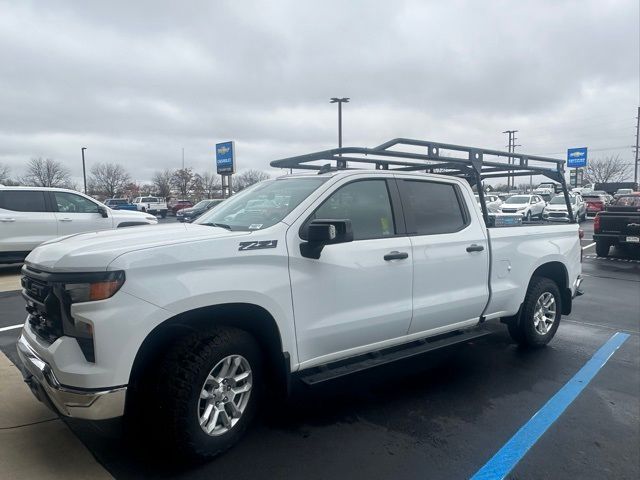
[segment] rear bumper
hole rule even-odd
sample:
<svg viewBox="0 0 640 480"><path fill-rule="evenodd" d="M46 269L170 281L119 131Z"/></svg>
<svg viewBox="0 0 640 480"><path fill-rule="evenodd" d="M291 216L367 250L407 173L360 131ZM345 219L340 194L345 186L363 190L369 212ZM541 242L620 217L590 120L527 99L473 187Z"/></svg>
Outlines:
<svg viewBox="0 0 640 480"><path fill-rule="evenodd" d="M602 240L606 241L612 244L619 244L632 245L640 247L640 243L636 242L628 242L627 239L629 237L638 237L640 234L621 235L615 234L594 234L593 237L594 241Z"/></svg>
<svg viewBox="0 0 640 480"><path fill-rule="evenodd" d="M59 382L49 364L39 356L22 334L17 343L17 351L22 364L20 367L25 381L36 397L54 411L68 417L92 420L104 420L123 416L124 412L127 386L122 386L99 390L89 389L79 389L62 385Z"/></svg>

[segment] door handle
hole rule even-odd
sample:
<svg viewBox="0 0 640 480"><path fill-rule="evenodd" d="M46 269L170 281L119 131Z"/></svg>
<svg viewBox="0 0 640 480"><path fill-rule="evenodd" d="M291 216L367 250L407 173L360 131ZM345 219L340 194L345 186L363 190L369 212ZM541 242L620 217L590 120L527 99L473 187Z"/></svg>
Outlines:
<svg viewBox="0 0 640 480"><path fill-rule="evenodd" d="M0 218L0 221L6 223L15 222L15 218Z"/></svg>
<svg viewBox="0 0 640 480"><path fill-rule="evenodd" d="M384 254L384 259L385 261L398 260L405 259L409 256L407 252L392 251L385 255Z"/></svg>
<svg viewBox="0 0 640 480"><path fill-rule="evenodd" d="M70 222L73 220L70 218L62 218L60 219L59 220L59 221L64 222Z"/></svg>
<svg viewBox="0 0 640 480"><path fill-rule="evenodd" d="M484 246L476 244L469 245L466 249L467 252L479 252L484 250Z"/></svg>

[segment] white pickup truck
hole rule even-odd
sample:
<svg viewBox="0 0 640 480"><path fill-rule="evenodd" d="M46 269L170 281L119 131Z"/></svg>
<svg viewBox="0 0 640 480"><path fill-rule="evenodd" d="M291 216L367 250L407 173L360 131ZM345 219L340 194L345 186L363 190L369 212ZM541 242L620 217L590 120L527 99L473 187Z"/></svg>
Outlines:
<svg viewBox="0 0 640 480"><path fill-rule="evenodd" d="M160 216L166 219L168 208L166 203L163 199L155 197L138 197L133 200L132 204L136 205L137 210L143 212L149 213L153 215Z"/></svg>
<svg viewBox="0 0 640 480"><path fill-rule="evenodd" d="M158 226L151 236L146 228L75 236L45 243L30 254L23 269L23 291L29 313L17 345L25 378L37 397L65 416L94 420L124 416L161 447L188 457L211 457L228 448L242 436L267 390L288 391L293 378L311 385L363 369L485 335L484 322L502 320L517 343L534 347L544 346L554 337L562 315L569 315L581 282L581 250L577 224L488 228L468 181L457 177L387 169L322 169L319 174L287 176L253 185L190 223Z"/></svg>

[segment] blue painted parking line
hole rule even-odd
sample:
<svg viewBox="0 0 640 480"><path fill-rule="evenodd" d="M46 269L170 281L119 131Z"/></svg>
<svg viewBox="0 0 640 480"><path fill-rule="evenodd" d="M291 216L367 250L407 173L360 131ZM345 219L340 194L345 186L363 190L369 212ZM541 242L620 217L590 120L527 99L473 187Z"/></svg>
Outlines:
<svg viewBox="0 0 640 480"><path fill-rule="evenodd" d="M629 334L617 332L606 342L574 376L490 459L472 478L472 480L497 479L502 479L509 473L546 431L560 416L597 374L619 347L629 338Z"/></svg>

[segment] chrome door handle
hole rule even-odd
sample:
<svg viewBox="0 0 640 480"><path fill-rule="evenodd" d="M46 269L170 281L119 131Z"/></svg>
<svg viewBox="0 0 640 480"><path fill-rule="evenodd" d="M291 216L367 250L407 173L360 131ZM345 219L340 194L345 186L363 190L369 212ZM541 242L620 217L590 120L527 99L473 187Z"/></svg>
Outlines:
<svg viewBox="0 0 640 480"><path fill-rule="evenodd" d="M59 221L64 222L70 222L73 220L70 218L62 218L60 219L59 220Z"/></svg>
<svg viewBox="0 0 640 480"><path fill-rule="evenodd" d="M409 256L407 252L392 251L385 255L384 254L384 259L385 261L396 260L405 259Z"/></svg>
<svg viewBox="0 0 640 480"><path fill-rule="evenodd" d="M15 222L15 218L0 218L0 222L8 223Z"/></svg>
<svg viewBox="0 0 640 480"><path fill-rule="evenodd" d="M475 244L469 245L466 249L467 252L479 252L484 250L484 246Z"/></svg>

